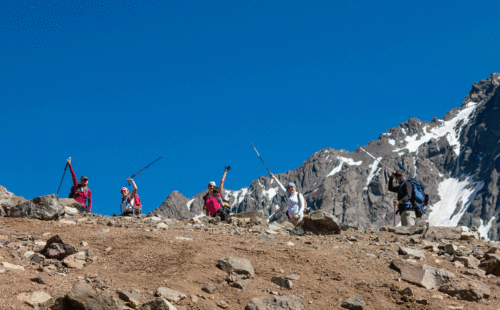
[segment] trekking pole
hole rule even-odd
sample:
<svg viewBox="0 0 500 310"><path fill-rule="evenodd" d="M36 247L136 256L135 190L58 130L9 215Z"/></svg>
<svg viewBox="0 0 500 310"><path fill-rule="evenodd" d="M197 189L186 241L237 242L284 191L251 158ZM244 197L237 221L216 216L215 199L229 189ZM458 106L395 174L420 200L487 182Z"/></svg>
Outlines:
<svg viewBox="0 0 500 310"><path fill-rule="evenodd" d="M265 163L255 147L252 143L251 143L254 149L262 162L267 170L269 174L269 175L273 175L272 174Z"/></svg>
<svg viewBox="0 0 500 310"><path fill-rule="evenodd" d="M163 157L164 156L160 156L160 157L148 165L138 172L129 178L133 178L144 170L146 169L157 161Z"/></svg>
<svg viewBox="0 0 500 310"><path fill-rule="evenodd" d="M385 165L379 160L373 156L373 155L368 152L363 148L359 146L358 147L366 153L372 158L376 161L379 161L380 164L386 168L390 170L394 170L393 169Z"/></svg>
<svg viewBox="0 0 500 310"><path fill-rule="evenodd" d="M58 198L58 194L60 190L65 174L66 171L68 166L68 162L65 167L61 181L56 195Z"/></svg>

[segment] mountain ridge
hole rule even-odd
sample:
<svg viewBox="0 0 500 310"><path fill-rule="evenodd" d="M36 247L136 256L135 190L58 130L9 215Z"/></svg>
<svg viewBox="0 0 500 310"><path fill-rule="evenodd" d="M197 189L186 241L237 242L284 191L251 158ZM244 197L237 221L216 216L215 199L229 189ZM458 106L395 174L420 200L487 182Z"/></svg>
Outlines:
<svg viewBox="0 0 500 310"><path fill-rule="evenodd" d="M410 177L418 177L426 187L431 196L430 203L422 220L441 226L477 226L482 235L493 240L499 240L500 226L493 220L500 219L500 210L498 196L498 183L500 167L500 135L498 106L500 106L500 74L494 73L489 77L474 84L460 106L451 109L439 120L436 116L429 122L413 117L379 135L378 139L370 141L363 148L380 160L376 161L359 148L351 152L327 148L317 151L304 161L300 167L276 175L280 182L295 182L299 192L303 193L310 207L333 213L343 224L357 226L361 229L374 229L394 222L394 213L392 205L393 193L387 191L387 187L390 171L380 165L380 161L394 169L403 169ZM261 176L246 187L236 191L224 190L224 198L228 200L233 213L262 210L269 221L286 221L285 209L281 207L282 195L278 193L277 185L269 177ZM181 193L173 191L158 208L150 212L172 218L192 217L202 215L204 190L191 198L184 197Z"/></svg>

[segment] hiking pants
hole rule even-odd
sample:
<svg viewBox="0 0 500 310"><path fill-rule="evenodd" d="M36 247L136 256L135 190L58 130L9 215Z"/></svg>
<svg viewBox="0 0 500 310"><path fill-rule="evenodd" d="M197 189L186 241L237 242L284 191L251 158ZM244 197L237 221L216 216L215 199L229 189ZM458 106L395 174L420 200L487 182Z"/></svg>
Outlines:
<svg viewBox="0 0 500 310"><path fill-rule="evenodd" d="M403 211L401 214L401 225L404 226L411 226L415 225L416 215L415 216L415 211L411 210L406 210L408 211Z"/></svg>

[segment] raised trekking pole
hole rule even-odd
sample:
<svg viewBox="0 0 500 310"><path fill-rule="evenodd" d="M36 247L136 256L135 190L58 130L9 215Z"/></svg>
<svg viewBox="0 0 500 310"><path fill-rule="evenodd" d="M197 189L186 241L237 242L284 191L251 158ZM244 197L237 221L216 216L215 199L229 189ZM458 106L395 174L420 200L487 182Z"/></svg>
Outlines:
<svg viewBox="0 0 500 310"><path fill-rule="evenodd" d="M68 162L65 167L61 181L56 195L58 198L58 194L60 190L65 174L66 171L68 166Z"/></svg>
<svg viewBox="0 0 500 310"><path fill-rule="evenodd" d="M264 165L267 170L269 174L269 175L273 175L272 174L265 163L255 147L252 143L251 143L258 156Z"/></svg>
<svg viewBox="0 0 500 310"><path fill-rule="evenodd" d="M144 170L146 169L156 162L156 161L160 160L163 156L160 156L160 157L145 167L135 174L130 177L131 178L133 178ZM130 186L130 181L129 184Z"/></svg>
<svg viewBox="0 0 500 310"><path fill-rule="evenodd" d="M369 155L372 158L376 161L378 161L381 165L390 170L394 170L393 169L385 165L379 160L373 156L373 155L368 152L363 148L359 146L359 148Z"/></svg>

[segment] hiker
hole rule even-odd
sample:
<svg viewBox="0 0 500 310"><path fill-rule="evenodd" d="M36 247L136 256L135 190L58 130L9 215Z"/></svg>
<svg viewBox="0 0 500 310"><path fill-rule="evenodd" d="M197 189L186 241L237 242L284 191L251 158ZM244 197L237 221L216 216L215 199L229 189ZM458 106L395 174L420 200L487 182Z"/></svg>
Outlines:
<svg viewBox="0 0 500 310"><path fill-rule="evenodd" d="M141 214L142 210L142 206L138 195L137 194L137 186L132 178L126 179L131 182L133 186L133 190L130 194L127 187L121 187L122 201L120 207L121 208L122 216L135 216Z"/></svg>
<svg viewBox="0 0 500 310"><path fill-rule="evenodd" d="M292 182L289 183L287 188L287 190L271 172L270 177L275 180L278 184L280 189L286 194L287 200L287 215L289 220L296 226L301 224L304 216L305 202L304 196L296 191L296 185Z"/></svg>
<svg viewBox="0 0 500 310"><path fill-rule="evenodd" d="M218 188L216 186L216 182L212 181L208 183L208 190L207 194L203 197L204 201L204 205L205 215L213 217L220 216L222 221L226 221L229 214L228 209L224 208L224 204L222 200L223 186L227 172L230 170L230 166L226 166Z"/></svg>
<svg viewBox="0 0 500 310"><path fill-rule="evenodd" d="M73 185L69 197L75 199L81 206L81 212L87 213L91 212L92 205L91 190L87 187L88 183L88 179L86 176L82 176L79 183L77 180L76 176L71 164L71 156L67 161L72 175Z"/></svg>
<svg viewBox="0 0 500 310"><path fill-rule="evenodd" d="M415 225L416 216L415 212L414 207L411 200L413 188L411 182L407 181L403 171L397 170L392 173L389 179L388 186L389 191L398 193L397 198L393 200L394 206L398 206L398 210L396 213L401 213L401 226L411 226ZM394 178L396 178L398 186L393 186Z"/></svg>

